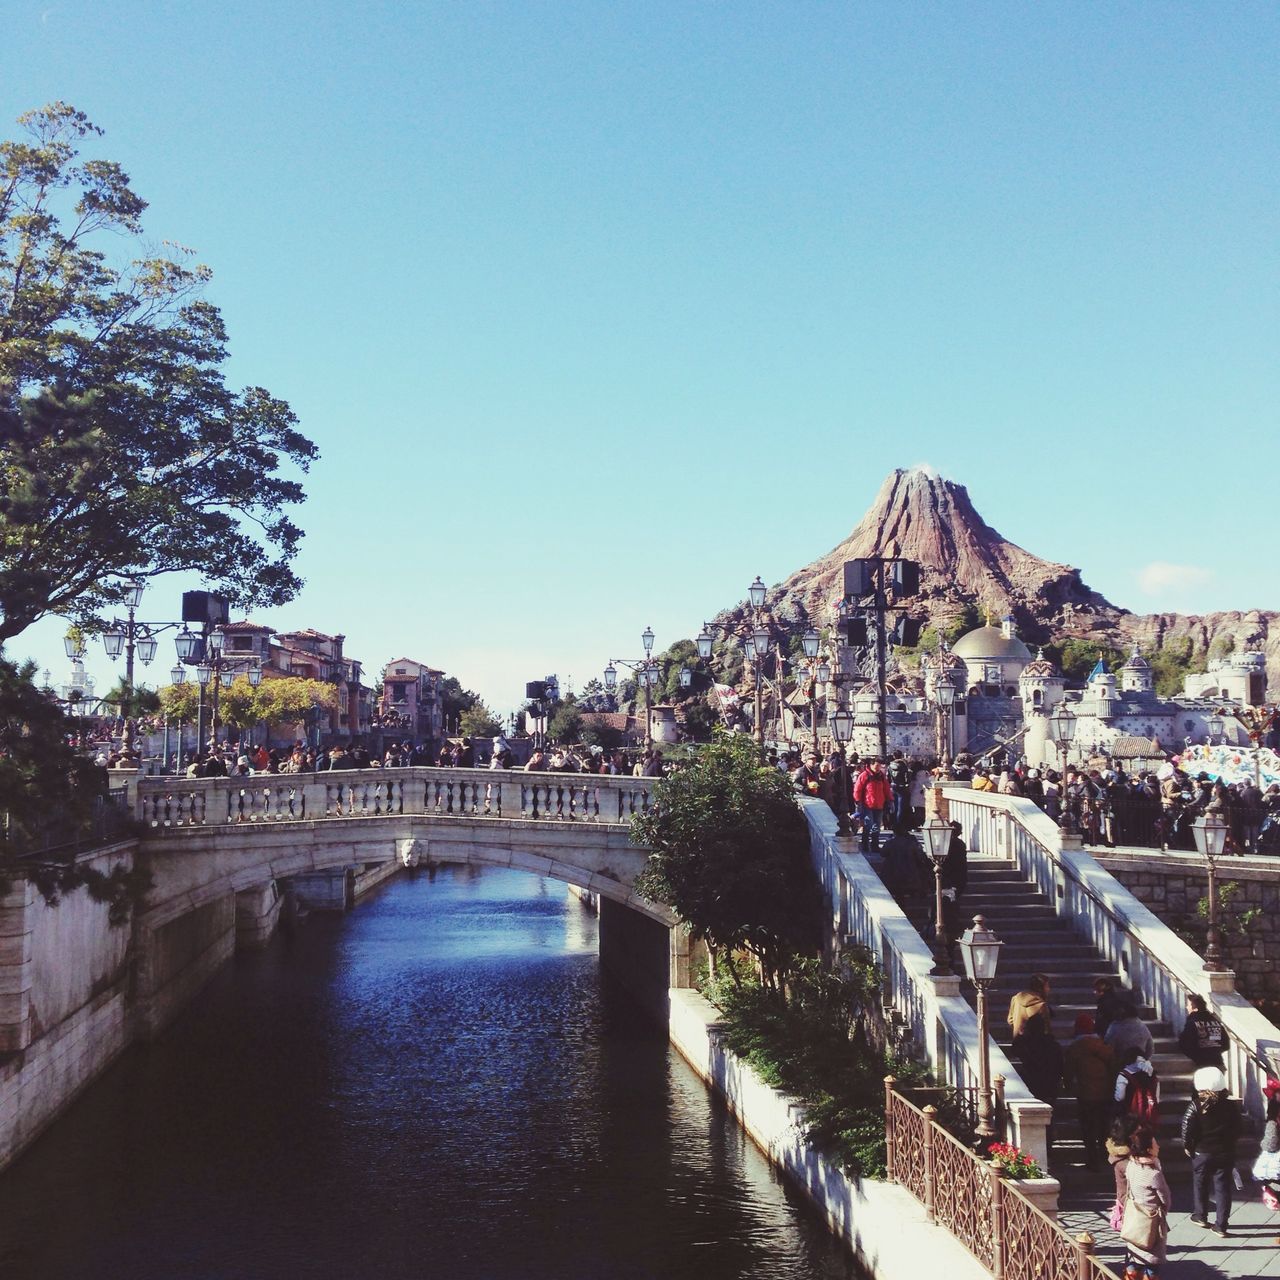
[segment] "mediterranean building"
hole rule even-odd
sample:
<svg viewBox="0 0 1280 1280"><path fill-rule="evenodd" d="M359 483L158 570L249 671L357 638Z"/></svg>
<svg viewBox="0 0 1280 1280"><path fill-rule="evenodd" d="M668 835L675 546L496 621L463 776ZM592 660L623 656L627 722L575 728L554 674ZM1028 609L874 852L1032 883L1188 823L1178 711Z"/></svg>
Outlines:
<svg viewBox="0 0 1280 1280"><path fill-rule="evenodd" d="M400 737L431 746L439 743L445 735L442 689L443 671L411 659L401 658L388 663L383 671L381 694L374 725L388 741Z"/></svg>

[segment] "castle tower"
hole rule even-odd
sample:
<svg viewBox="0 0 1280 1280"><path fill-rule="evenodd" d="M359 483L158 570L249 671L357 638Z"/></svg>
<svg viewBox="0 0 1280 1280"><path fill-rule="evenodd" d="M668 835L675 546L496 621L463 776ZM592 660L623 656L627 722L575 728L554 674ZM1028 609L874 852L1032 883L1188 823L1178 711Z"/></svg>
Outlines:
<svg viewBox="0 0 1280 1280"><path fill-rule="evenodd" d="M1149 663L1142 658L1135 643L1132 654L1120 670L1120 687L1123 692L1129 693L1146 694L1154 692L1154 678Z"/></svg>
<svg viewBox="0 0 1280 1280"><path fill-rule="evenodd" d="M1101 720L1111 720L1117 713L1117 685L1115 676L1107 670L1103 661L1099 660L1089 677L1088 684L1088 694L1095 700L1096 714Z"/></svg>
<svg viewBox="0 0 1280 1280"><path fill-rule="evenodd" d="M1029 762L1039 766L1050 764L1056 759L1056 751L1049 737L1049 718L1054 708L1061 702L1065 689L1065 680L1050 661L1045 658L1041 649L1034 660L1027 664L1019 678L1019 689L1026 732L1024 739L1024 752Z"/></svg>

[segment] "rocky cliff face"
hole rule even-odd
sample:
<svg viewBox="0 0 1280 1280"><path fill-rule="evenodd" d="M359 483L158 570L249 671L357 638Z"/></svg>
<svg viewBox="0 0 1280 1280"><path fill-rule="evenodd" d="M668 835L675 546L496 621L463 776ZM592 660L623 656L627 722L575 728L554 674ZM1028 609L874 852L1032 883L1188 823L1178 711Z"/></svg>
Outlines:
<svg viewBox="0 0 1280 1280"><path fill-rule="evenodd" d="M874 555L912 559L921 565L921 595L911 612L936 623L956 618L969 603L991 611L996 619L1011 611L1023 636L1036 643L1075 635L1126 648L1136 642L1147 653L1189 637L1195 650L1205 651L1217 637L1231 635L1237 649L1254 646L1266 652L1269 681L1280 686L1280 614L1268 611L1228 612L1192 617L1174 614L1136 615L1113 604L1082 582L1079 569L1041 559L999 535L976 511L964 486L945 479L929 468L896 469L883 483L875 501L847 539L824 556L791 575L770 594L769 605L782 614L801 610L820 624L829 621L831 602L841 594L844 561Z"/></svg>

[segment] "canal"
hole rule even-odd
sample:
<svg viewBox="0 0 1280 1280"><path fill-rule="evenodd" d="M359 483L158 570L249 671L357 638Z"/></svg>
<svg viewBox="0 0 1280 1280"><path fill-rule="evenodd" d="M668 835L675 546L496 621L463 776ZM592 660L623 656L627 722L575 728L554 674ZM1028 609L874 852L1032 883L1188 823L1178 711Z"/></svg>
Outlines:
<svg viewBox="0 0 1280 1280"><path fill-rule="evenodd" d="M7 1280L177 1280L421 1278L448 1280L718 1280L722 1277L849 1279L855 1266L627 997L598 969L595 920L560 884L517 872L449 868L394 878L346 916L312 915L261 953L236 957L157 1043L131 1051L0 1179L0 1275Z"/></svg>

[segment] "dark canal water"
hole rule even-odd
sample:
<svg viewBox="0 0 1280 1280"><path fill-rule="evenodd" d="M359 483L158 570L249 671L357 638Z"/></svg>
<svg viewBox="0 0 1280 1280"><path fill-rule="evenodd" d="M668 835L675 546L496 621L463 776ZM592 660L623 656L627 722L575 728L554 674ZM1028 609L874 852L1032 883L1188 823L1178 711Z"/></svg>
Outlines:
<svg viewBox="0 0 1280 1280"><path fill-rule="evenodd" d="M594 921L558 884L513 872L448 870L395 879L345 917L313 915L292 935L227 967L158 1043L130 1053L0 1180L0 1276L7 1280L231 1278L511 1280L610 1280L741 1277L849 1279L853 1266L658 1034L599 972Z"/></svg>

